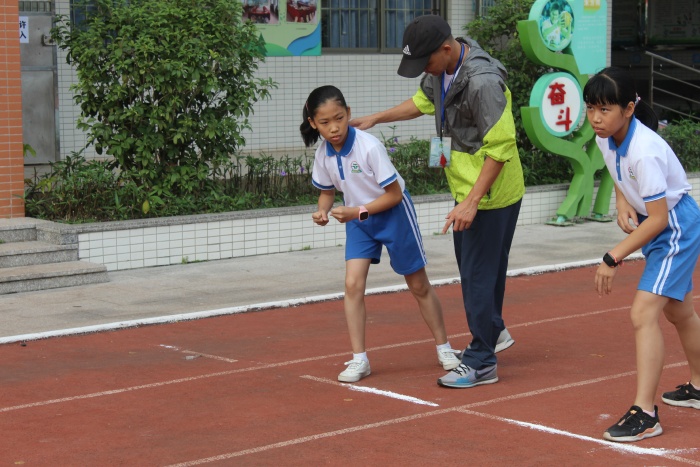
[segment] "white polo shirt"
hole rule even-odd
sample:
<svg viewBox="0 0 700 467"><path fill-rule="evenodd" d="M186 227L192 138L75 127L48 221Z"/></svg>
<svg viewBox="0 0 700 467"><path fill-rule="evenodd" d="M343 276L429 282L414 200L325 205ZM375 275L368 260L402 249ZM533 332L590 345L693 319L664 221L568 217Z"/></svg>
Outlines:
<svg viewBox="0 0 700 467"><path fill-rule="evenodd" d="M666 197L669 212L676 205L683 195L691 190L685 171L675 154L664 139L633 117L627 135L619 148L611 137L604 139L596 136L596 141L603 155L606 165L616 184L627 200L640 215L648 216L645 203Z"/></svg>
<svg viewBox="0 0 700 467"><path fill-rule="evenodd" d="M316 150L312 175L312 184L320 189L325 190L335 189L343 193L346 206L359 206L369 203L385 193L384 188L398 179L402 192L405 188L405 182L396 170L389 158L384 145L375 136L349 126L347 138L340 152L337 152L329 142L325 141Z"/></svg>

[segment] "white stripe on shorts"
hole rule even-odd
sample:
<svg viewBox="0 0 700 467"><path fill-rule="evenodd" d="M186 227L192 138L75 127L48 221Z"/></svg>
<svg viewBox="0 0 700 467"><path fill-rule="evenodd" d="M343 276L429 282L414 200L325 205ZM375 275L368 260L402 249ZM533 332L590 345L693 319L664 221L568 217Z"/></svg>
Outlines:
<svg viewBox="0 0 700 467"><path fill-rule="evenodd" d="M417 214L413 205L408 199L404 192L402 199L402 206L403 206L412 228L413 234L417 242L420 249L423 261L427 263L427 257L424 248L420 231L418 224L417 218Z"/></svg>
<svg viewBox="0 0 700 467"><path fill-rule="evenodd" d="M680 248L679 243L682 232L680 224L677 218L675 207L669 212L669 226L673 232L669 241L669 249L667 254L662 263L662 266L652 289L652 293L659 295L662 295L663 288L671 270L673 258L678 252Z"/></svg>

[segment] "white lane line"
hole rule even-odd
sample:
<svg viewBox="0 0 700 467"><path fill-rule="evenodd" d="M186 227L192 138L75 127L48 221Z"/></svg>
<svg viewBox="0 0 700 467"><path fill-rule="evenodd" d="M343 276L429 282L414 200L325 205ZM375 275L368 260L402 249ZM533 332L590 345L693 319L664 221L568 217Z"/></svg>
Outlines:
<svg viewBox="0 0 700 467"><path fill-rule="evenodd" d="M543 425L520 421L493 415L460 408L455 411L462 413L527 428L533 430L572 438L601 445L611 449L625 453L630 453L638 455L651 455L665 458L692 465L700 465L700 462L680 457L675 454L693 451L696 449L686 450L688 449L669 450L661 448L645 448L630 444L620 443L616 443L573 433L566 431L553 428Z"/></svg>
<svg viewBox="0 0 700 467"><path fill-rule="evenodd" d="M450 408L435 410L411 416L404 417L317 434L248 449L185 462L171 465L167 467L189 467L243 456L318 440L360 431L398 424L426 417L451 413L471 413L470 408L489 405L500 402L553 392L561 390L633 375L637 372L626 372L619 374L572 383L514 395ZM679 457L671 454L680 451L665 451L664 457L693 465L699 464L695 461ZM685 361L664 366L664 369L688 365ZM616 445L603 442L607 447L616 448ZM578 439L589 440L594 439L582 436ZM528 428L533 428L536 424L529 424Z"/></svg>
<svg viewBox="0 0 700 467"><path fill-rule="evenodd" d="M228 315L271 309L286 308L302 305L341 299L345 296L343 292L293 299L269 302L210 310L147 318L80 327L10 336L0 337L0 345L10 343L37 340L55 337L93 333L130 328L148 325L172 323ZM560 271L588 266L600 263L600 259L596 259L569 263L565 263L513 270L508 271L507 275L511 277L526 275L533 275ZM405 284L400 285L369 289L366 291L366 295L382 294L409 290ZM446 285L460 283L460 277L431 281L434 286Z"/></svg>
<svg viewBox="0 0 700 467"><path fill-rule="evenodd" d="M192 355L200 356L206 358L222 361L232 363L236 362L239 360L233 359L231 359L219 356L201 353L201 352L187 350L183 350L180 352Z"/></svg>
<svg viewBox="0 0 700 467"><path fill-rule="evenodd" d="M190 382L214 377L225 376L241 373L287 366L332 358L347 356L347 352L338 353L281 362L261 365L214 373L143 385L111 390L44 401L40 401L32 403L9 407L0 408L0 413L4 412L65 402L76 400L86 399L143 389L147 389L179 383ZM426 340L406 342L375 347L368 349L368 351L374 351L395 348L410 345L428 343L434 341L426 338ZM570 316L570 318L577 318L590 316L608 312L618 311L630 307L618 307L609 309L574 315ZM559 317L542 320L533 321L512 326L511 328L522 326L528 326L546 322L557 321L569 318L569 317Z"/></svg>
<svg viewBox="0 0 700 467"><path fill-rule="evenodd" d="M290 440L230 453L223 454L207 458L190 461L171 465L167 467L189 467L243 456L304 443L347 434L365 430L398 424L429 417L454 412L451 408L449 409L442 409L414 415L363 425L302 437Z"/></svg>
<svg viewBox="0 0 700 467"><path fill-rule="evenodd" d="M187 354L226 362L231 363L237 362L239 360L227 358L215 355L205 354L200 352L189 350L181 349L176 346L171 346L162 344L158 346L168 349L176 351Z"/></svg>
<svg viewBox="0 0 700 467"><path fill-rule="evenodd" d="M365 386L358 386L350 384L337 382L329 379L316 377L309 375L303 375L299 377L318 382L344 387L354 391L370 393L396 399L421 405L425 405L429 406L438 407L438 404L402 394L398 393Z"/></svg>

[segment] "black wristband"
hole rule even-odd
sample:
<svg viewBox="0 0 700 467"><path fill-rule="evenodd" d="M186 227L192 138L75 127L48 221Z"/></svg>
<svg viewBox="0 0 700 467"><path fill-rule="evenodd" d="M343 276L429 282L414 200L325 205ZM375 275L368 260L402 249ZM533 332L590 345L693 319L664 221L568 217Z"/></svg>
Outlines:
<svg viewBox="0 0 700 467"><path fill-rule="evenodd" d="M618 261L608 252L604 255L603 260L603 262L608 266L612 268L614 268L618 266L622 263L622 261Z"/></svg>

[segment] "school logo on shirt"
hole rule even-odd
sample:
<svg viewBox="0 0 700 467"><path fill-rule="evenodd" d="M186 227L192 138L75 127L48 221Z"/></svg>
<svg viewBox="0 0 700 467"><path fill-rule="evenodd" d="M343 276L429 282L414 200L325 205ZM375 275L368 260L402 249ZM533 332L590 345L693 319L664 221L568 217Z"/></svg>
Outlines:
<svg viewBox="0 0 700 467"><path fill-rule="evenodd" d="M632 180L636 180L636 178L633 172L631 167L628 167L628 174L630 179Z"/></svg>
<svg viewBox="0 0 700 467"><path fill-rule="evenodd" d="M351 172L354 173L362 173L362 171L358 163L356 162L352 162L351 165Z"/></svg>

